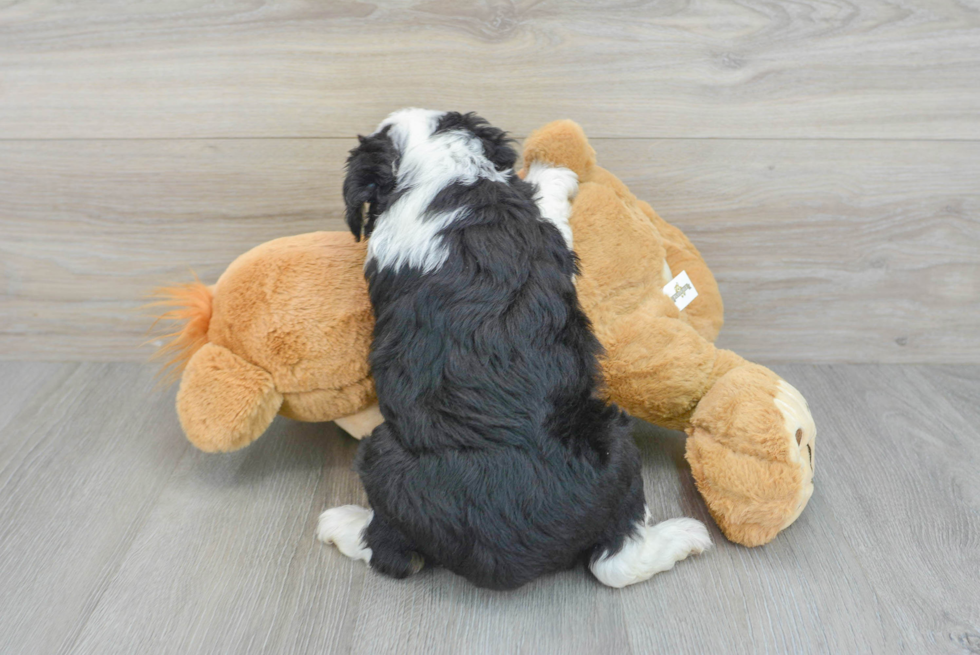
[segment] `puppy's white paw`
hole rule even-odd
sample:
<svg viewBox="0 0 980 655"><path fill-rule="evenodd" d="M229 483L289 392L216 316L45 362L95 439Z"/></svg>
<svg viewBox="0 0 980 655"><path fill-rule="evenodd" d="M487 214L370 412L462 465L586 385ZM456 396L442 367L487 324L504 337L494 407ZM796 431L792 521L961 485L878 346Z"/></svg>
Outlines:
<svg viewBox="0 0 980 655"><path fill-rule="evenodd" d="M650 531L656 534L654 538L662 544L665 559L670 559L673 563L684 559L691 554L700 554L710 547L712 543L706 527L702 522L691 518L677 518L664 521L651 527Z"/></svg>
<svg viewBox="0 0 980 655"><path fill-rule="evenodd" d="M619 588L646 580L656 574L673 568L674 564L692 554L699 554L711 546L711 539L704 524L692 518L678 518L664 521L655 525L640 525L636 535L627 540L622 549L612 556L604 555L591 564L591 570L599 581L608 586Z"/></svg>
<svg viewBox="0 0 980 655"><path fill-rule="evenodd" d="M316 533L319 540L327 544L335 544L340 551L349 558L370 563L372 553L371 549L366 547L363 540L363 533L373 517L373 510L353 505L344 505L327 510L320 515Z"/></svg>

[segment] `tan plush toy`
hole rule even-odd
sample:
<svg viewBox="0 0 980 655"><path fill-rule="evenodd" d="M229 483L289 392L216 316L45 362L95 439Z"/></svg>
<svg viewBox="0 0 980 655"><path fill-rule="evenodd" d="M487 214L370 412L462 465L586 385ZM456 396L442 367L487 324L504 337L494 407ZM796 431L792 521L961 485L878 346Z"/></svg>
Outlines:
<svg viewBox="0 0 980 655"><path fill-rule="evenodd" d="M647 203L637 200L615 176L596 165L594 153L579 125L557 120L531 135L524 145L525 166L538 162L573 169L581 180L570 222L582 272L577 281L578 294L606 351L603 361L608 397L633 415L662 426L687 431L686 458L710 512L728 539L749 546L765 544L800 515L812 492L815 427L803 396L771 371L712 345L722 324L722 303L715 280L697 250L678 229L663 221ZM365 246L347 233L320 232L273 240L238 257L211 288L199 283L162 290L163 302L173 307L163 317L181 322L165 349L181 379L176 406L187 438L204 451L227 451L241 448L261 436L277 413L304 421L334 421L359 438L381 423L367 361L373 323L363 272ZM674 303L693 296L697 296L682 310Z"/></svg>

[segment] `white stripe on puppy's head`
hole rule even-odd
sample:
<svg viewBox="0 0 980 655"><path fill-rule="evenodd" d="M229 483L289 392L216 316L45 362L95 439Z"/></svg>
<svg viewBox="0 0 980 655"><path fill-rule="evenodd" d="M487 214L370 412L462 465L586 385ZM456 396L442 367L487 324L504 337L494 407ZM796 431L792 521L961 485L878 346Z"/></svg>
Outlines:
<svg viewBox="0 0 980 655"><path fill-rule="evenodd" d="M359 137L360 143L349 155L344 190L348 225L356 237L371 236L366 262L375 261L380 269L408 266L430 272L439 268L449 254L438 234L467 210L463 207L434 212L428 211L429 205L440 191L455 183L472 184L481 178L504 182L509 179L516 155L504 132L489 125L477 115L417 109L397 110L383 121L375 133L367 137Z"/></svg>
<svg viewBox="0 0 980 655"><path fill-rule="evenodd" d="M380 123L374 134L378 134L386 127L390 127L390 135L398 151L404 152L414 145L424 142L434 133L438 126L440 120L447 112L414 108L405 108L392 113Z"/></svg>

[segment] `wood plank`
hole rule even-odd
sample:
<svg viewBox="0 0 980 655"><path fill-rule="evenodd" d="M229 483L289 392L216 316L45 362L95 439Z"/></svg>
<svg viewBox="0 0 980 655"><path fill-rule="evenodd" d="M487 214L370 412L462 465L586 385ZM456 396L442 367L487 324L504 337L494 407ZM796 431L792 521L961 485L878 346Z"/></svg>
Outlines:
<svg viewBox="0 0 980 655"><path fill-rule="evenodd" d="M389 652L438 654L471 653L561 653L592 654L645 652L632 648L627 639L624 613L616 590L605 588L579 567L572 570L537 580L514 592L497 592L476 588L465 580L444 570L427 570L407 580L395 583L372 573L366 577L351 652L366 655Z"/></svg>
<svg viewBox="0 0 980 655"><path fill-rule="evenodd" d="M145 359L153 347L140 348L150 323L139 309L152 287L191 279L190 269L212 282L235 257L258 243L287 234L339 228L337 190L341 181L344 143L315 140L184 141L0 142L0 254L3 283L0 299L0 350L8 359L33 356L51 359Z"/></svg>
<svg viewBox="0 0 980 655"><path fill-rule="evenodd" d="M980 371L975 366L927 366L917 367L916 371L945 399L944 405L964 417L968 423L974 426L980 426L980 405L977 401L980 396ZM972 449L975 460L980 458L980 439L969 439L970 432L967 432L961 442L964 447ZM980 428L975 428L975 432L980 432Z"/></svg>
<svg viewBox="0 0 980 655"><path fill-rule="evenodd" d="M209 456L186 447L173 418L172 395L154 389L146 368L129 364L44 366L0 367L23 380L45 378L50 391L28 400L0 394L0 413L12 402L21 407L0 436L0 614L0 649L4 652L197 652L355 653L552 652L574 653L717 652L964 652L980 638L980 607L975 591L980 562L980 483L975 474L980 458L976 408L965 404L980 383L980 367L844 366L783 365L775 368L807 396L820 430L816 493L799 521L766 547L748 550L725 541L712 524L715 548L641 585L618 591L604 588L580 569L542 579L512 594L482 591L443 570L428 570L408 581L390 581L313 540L316 517L324 507L365 500L351 464L357 444L331 426L300 424L279 418L265 437L242 452ZM648 503L657 518L685 515L708 520L683 461L683 435L638 423Z"/></svg>
<svg viewBox="0 0 980 655"><path fill-rule="evenodd" d="M980 363L980 189L973 180L980 179L978 143L774 142L710 141L688 146L687 142L670 141L663 143L645 143L616 163L615 170L669 221L681 227L700 250L717 277L725 303L726 323L718 343L751 359L772 362L917 362ZM655 168L645 162L659 160Z"/></svg>
<svg viewBox="0 0 980 655"><path fill-rule="evenodd" d="M694 3L483 3L378 1L374 2L216 4L202 0L164 0L149 7L133 3L29 0L0 6L0 136L8 138L349 136L369 130L392 109L410 105L479 111L518 135L556 117L575 117L596 137L771 137L980 138L980 15L957 0L768 3L763 1Z"/></svg>
<svg viewBox="0 0 980 655"><path fill-rule="evenodd" d="M51 385L56 385L67 366L62 364L6 361L0 361L0 436L9 421L15 417L27 403L38 397L46 397L51 391Z"/></svg>
<svg viewBox="0 0 980 655"><path fill-rule="evenodd" d="M278 421L272 433L248 450L229 456L195 455L185 458L138 536L77 643L76 652L128 652L150 642L161 652L189 653L217 651L411 653L568 652L572 653L720 651L731 652L922 652L920 634L928 625L911 616L922 603L935 602L940 609L963 599L904 587L896 598L879 588L886 583L865 571L867 552L888 561L930 546L917 531L894 544L838 506L842 499L823 492L838 470L856 476L846 481L866 497L880 487L876 476L856 474L870 464L859 460L847 468L847 435L832 429L821 434L829 478L798 523L766 548L747 549L727 543L712 526L716 548L645 584L618 591L603 588L580 569L543 579L512 594L479 590L444 570L431 570L404 582L387 580L311 540L314 521L322 507L365 500L350 467L354 444L325 428ZM638 425L648 500L656 517L687 515L708 519L683 463L681 434ZM801 384L822 426L844 399L833 368L789 367L780 371ZM914 503L917 487L896 488L896 501ZM880 431L884 449L907 435ZM955 544L950 566L958 565L968 544ZM946 577L955 571L940 560L935 564ZM946 488L928 502L945 499Z"/></svg>
<svg viewBox="0 0 980 655"><path fill-rule="evenodd" d="M812 548L838 548L847 543L871 584L879 612L891 618L905 652L971 652L980 641L980 480L976 473L980 465L980 428L945 397L944 389L928 382L930 367L892 366L849 366L815 367L796 365L776 368L808 398L819 429L815 500L822 498L842 530L831 539L811 534ZM809 509L803 515L809 521L826 520ZM966 375L975 383L980 377L975 366Z"/></svg>
<svg viewBox="0 0 980 655"><path fill-rule="evenodd" d="M189 445L182 436L173 411L173 395L155 390L151 370L133 365L72 364L64 366L32 401L25 404L0 433L0 584L0 653L54 653L70 647L95 606L167 479Z"/></svg>
<svg viewBox="0 0 980 655"><path fill-rule="evenodd" d="M316 517L333 498L363 494L350 464L357 443L332 425L301 424L278 418L268 433L248 449L227 455L209 455L193 450L182 460L73 648L72 653L141 652L151 643L155 653L347 652L352 629L359 590L367 568L350 566L313 538Z"/></svg>
<svg viewBox="0 0 980 655"><path fill-rule="evenodd" d="M968 142L786 141L609 139L594 141L601 161L692 238L717 276L725 299L727 323L718 344L760 361L869 362L980 362L980 187L980 143ZM137 310L145 293L156 285L190 279L189 267L210 282L239 254L266 239L320 229L343 229L339 192L348 140L0 141L0 358L142 360L153 348L141 346L149 323Z"/></svg>

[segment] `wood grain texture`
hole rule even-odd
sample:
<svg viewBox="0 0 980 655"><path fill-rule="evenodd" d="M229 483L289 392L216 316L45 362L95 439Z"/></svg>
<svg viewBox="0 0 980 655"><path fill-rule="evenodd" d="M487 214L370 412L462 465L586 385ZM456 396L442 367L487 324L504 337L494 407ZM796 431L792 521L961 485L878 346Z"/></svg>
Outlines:
<svg viewBox="0 0 980 655"><path fill-rule="evenodd" d="M92 615L74 648L73 653L138 652L149 642L157 653L346 652L354 616L347 605L356 602L367 569L336 565L314 535L316 517L333 498L359 495L358 502L364 503L357 476L349 469L357 443L332 425L299 424L280 418L257 445L226 457L193 452L181 462Z"/></svg>
<svg viewBox="0 0 980 655"><path fill-rule="evenodd" d="M796 365L777 369L807 396L819 427L816 486L841 528L823 548L851 548L874 591L875 604L882 616L891 617L904 653L973 653L980 647L980 484L980 430L975 407L956 402L949 392L962 393L965 388L980 389L980 370L976 367L956 367L956 376L938 374L930 367L865 367L851 366L818 368ZM811 521L818 517L808 508L804 516Z"/></svg>
<svg viewBox="0 0 980 655"><path fill-rule="evenodd" d="M115 0L58 2L33 0L1 3L0 18L0 136L8 138L350 136L373 125L392 109L406 105L478 109L493 121L521 134L555 117L575 117L593 136L682 137L850 137L959 139L980 137L980 17L974 5L950 0L748 2L532 2L377 1L216 3L205 0L165 0L147 5Z"/></svg>
<svg viewBox="0 0 980 655"><path fill-rule="evenodd" d="M24 362L6 361L0 363L0 435L4 434L4 429L9 421L17 415L27 403L37 396L43 396L49 393L49 385L58 383L59 373L65 369L66 365L51 363L40 364ZM4 441L0 436L0 445Z"/></svg>
<svg viewBox="0 0 980 655"><path fill-rule="evenodd" d="M0 398L0 406L15 401L20 409L0 433L0 581L0 653L54 653L69 649L101 597L167 479L189 445L180 435L170 393L155 392L152 372L134 365L69 364L59 368L26 401L13 395ZM24 371L5 365L0 371L5 387L27 379Z"/></svg>
<svg viewBox="0 0 980 655"><path fill-rule="evenodd" d="M944 406L955 408L955 412L962 415L971 426L980 426L980 405L977 401L980 396L980 378L973 367L955 366L929 366L916 369L933 387L937 388L946 402ZM969 442L971 432L968 428L961 436L962 440Z"/></svg>
<svg viewBox="0 0 980 655"><path fill-rule="evenodd" d="M280 418L258 443L232 455L205 455L187 447L173 418L172 395L153 390L148 369L130 364L32 365L0 366L0 386L43 379L51 391L28 400L0 395L0 412L17 400L18 413L0 435L0 575L0 648L3 652L308 653L610 653L701 652L968 653L980 644L980 478L980 433L976 406L962 403L980 391L980 367L781 365L776 369L807 396L819 429L815 494L801 518L769 545L751 550L731 544L711 525L715 548L639 585L618 591L604 588L580 569L545 578L510 594L477 589L442 569L428 570L406 581L389 581L312 538L317 516L325 507L365 501L351 464L357 444L330 425L299 424ZM683 435L639 423L634 434L641 446L647 500L656 518L686 515L710 521L683 460Z"/></svg>
<svg viewBox="0 0 980 655"><path fill-rule="evenodd" d="M717 276L726 304L726 323L719 344L759 361L980 362L980 142L657 140L595 140L599 160L694 241ZM0 358L119 360L145 358L153 347L141 347L149 321L137 311L144 294L157 285L190 279L189 268L210 282L239 254L270 238L320 229L343 229L340 190L344 157L353 140L0 141Z"/></svg>

